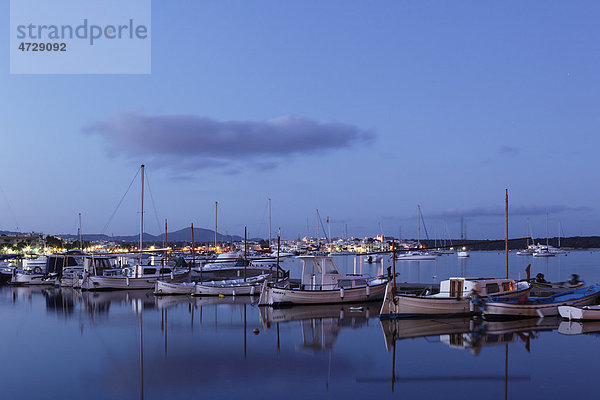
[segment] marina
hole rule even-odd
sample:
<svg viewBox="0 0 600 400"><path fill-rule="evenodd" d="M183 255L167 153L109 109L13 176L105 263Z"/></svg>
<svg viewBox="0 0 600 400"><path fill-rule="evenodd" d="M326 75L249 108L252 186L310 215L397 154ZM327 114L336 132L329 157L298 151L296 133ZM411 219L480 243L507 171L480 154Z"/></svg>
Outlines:
<svg viewBox="0 0 600 400"><path fill-rule="evenodd" d="M320 397L385 398L405 397L437 398L451 390L457 396L466 396L478 388L496 392L493 398L582 396L591 389L592 364L600 327L595 323L561 320L558 316L504 321L487 321L479 317L407 319L380 321L378 302L282 308L258 307L258 296L155 296L151 290L83 291L71 288L1 285L0 290L0 313L3 317L0 338L7 345L0 371L3 377L3 394L9 398L42 398L47 396L103 398L114 397L157 399L167 396L182 397L210 392L210 398L230 398L252 390L267 398L276 396L282 386L288 388L292 398ZM504 254L497 252L474 251L467 261L444 255L435 261L398 263L398 282L420 282L438 285L441 280L456 276L488 275L503 268ZM600 282L600 251L570 251L568 257L538 258L531 264L531 271L542 272L549 281L565 281L575 272L589 282ZM335 256L341 274L355 273L355 257L357 272L374 277L389 265L372 265L359 256ZM511 253L512 279L525 278L525 259ZM292 258L283 262L292 279L299 279L302 269L300 260ZM24 390L17 377L24 372L40 378L41 384ZM571 384L555 384L556 375L571 377ZM445 367L450 363L461 367L451 369ZM552 356L552 365L542 361ZM260 376L269 376L267 385ZM66 375L70 384L63 384Z"/></svg>
<svg viewBox="0 0 600 400"><path fill-rule="evenodd" d="M184 1L122 0L84 1L10 0L5 5L4 63L0 63L2 154L3 173L0 190L0 400L193 399L253 400L516 399L596 399L598 391L595 380L600 330L600 186L595 185L600 143L600 60L598 56L600 1L550 2L290 1Z"/></svg>

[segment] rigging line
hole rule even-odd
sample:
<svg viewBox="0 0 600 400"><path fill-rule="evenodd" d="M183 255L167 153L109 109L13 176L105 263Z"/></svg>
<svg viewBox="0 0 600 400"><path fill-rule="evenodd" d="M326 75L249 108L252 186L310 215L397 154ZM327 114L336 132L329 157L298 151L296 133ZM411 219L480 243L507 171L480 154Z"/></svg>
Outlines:
<svg viewBox="0 0 600 400"><path fill-rule="evenodd" d="M427 230L423 216L422 211L420 214L420 219L423 225L426 235L427 240L430 240L428 234Z"/></svg>
<svg viewBox="0 0 600 400"><path fill-rule="evenodd" d="M317 213L321 227L328 242L330 241L328 234L324 227L322 220L322 219L318 210L317 208Z"/></svg>
<svg viewBox="0 0 600 400"><path fill-rule="evenodd" d="M145 171L146 182L148 187L148 191L150 195L151 201L152 204L155 217L158 231L160 232L161 229L159 219L156 208L152 192L150 185L150 180L149 180L147 172Z"/></svg>
<svg viewBox="0 0 600 400"><path fill-rule="evenodd" d="M10 213L13 218L15 222L16 227L16 231L19 231L19 225L18 221L14 212L3 188L0 185L0 190L5 200Z"/></svg>
<svg viewBox="0 0 600 400"><path fill-rule="evenodd" d="M102 231L101 234L105 234L105 233L117 212L123 201L125 197L131 188L137 177L141 169L142 168L139 168L124 194L118 203L116 207Z"/></svg>
<svg viewBox="0 0 600 400"><path fill-rule="evenodd" d="M267 225L266 221L268 210L268 201L265 205L262 215L261 221L258 225L256 231L259 234L257 235L262 235L263 233L263 228L264 226L267 230L266 225Z"/></svg>

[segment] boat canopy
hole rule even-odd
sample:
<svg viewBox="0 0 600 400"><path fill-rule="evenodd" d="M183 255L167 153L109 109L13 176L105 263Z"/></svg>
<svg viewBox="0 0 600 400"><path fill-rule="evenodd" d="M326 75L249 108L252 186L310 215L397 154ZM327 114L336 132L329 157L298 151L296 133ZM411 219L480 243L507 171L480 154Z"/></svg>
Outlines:
<svg viewBox="0 0 600 400"><path fill-rule="evenodd" d="M303 256L297 257L303 261L302 279L301 282L306 289L312 288L333 287L337 285L337 279L341 275L335 262L331 256L318 256L312 255L310 256Z"/></svg>

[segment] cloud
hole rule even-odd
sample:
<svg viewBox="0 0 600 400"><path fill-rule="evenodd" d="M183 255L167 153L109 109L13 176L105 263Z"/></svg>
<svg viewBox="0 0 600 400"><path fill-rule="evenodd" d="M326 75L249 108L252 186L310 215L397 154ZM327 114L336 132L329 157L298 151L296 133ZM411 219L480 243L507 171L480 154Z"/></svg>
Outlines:
<svg viewBox="0 0 600 400"><path fill-rule="evenodd" d="M554 205L552 206L521 206L515 207L509 206L509 216L528 216L545 215L547 211L550 214L556 214L568 212L587 212L591 208L582 206L576 207L572 207L561 205ZM434 218L454 218L467 217L471 218L476 217L491 217L504 216L504 207L472 207L474 208L460 209L452 209L431 216Z"/></svg>
<svg viewBox="0 0 600 400"><path fill-rule="evenodd" d="M183 169L194 170L223 168L232 173L239 171L241 166L250 166L260 170L275 168L282 160L293 156L319 153L371 142L374 138L373 133L348 124L338 123L322 123L300 116L286 116L263 121L219 121L209 118L192 115L173 115L149 116L136 113L122 113L106 120L93 123L83 128L85 133L98 135L104 140L109 154L135 158L158 167L171 169L175 171Z"/></svg>

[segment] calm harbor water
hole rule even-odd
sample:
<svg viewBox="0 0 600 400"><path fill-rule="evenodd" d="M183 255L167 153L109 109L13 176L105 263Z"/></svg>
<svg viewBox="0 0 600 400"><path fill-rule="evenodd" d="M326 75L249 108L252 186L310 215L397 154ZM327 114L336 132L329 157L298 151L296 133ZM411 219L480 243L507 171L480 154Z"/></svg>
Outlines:
<svg viewBox="0 0 600 400"><path fill-rule="evenodd" d="M557 319L529 320L490 323L474 319L412 320L383 324L377 318L379 304L317 307L295 307L278 310L257 307L251 298L221 299L217 298L155 297L150 292L131 291L91 293L65 289L1 286L0 291L0 338L3 348L0 368L1 398L11 399L74 398L97 399L118 398L137 399L214 398L219 399L284 397L288 399L325 398L456 398L467 397L499 399L581 397L596 392L596 366L600 353L600 323L570 324ZM400 282L438 282L450 276L504 276L504 255L496 252L472 252L470 259L458 259L455 255L441 256L437 261L397 262ZM525 267L531 262L532 277L540 271L553 281L566 280L575 272L589 284L600 282L600 252L576 251L564 256L540 259L510 255L510 276L516 278L525 278ZM368 265L351 256L336 258L343 272L375 275L389 267L389 259L378 265ZM297 260L287 260L293 276L300 275Z"/></svg>

